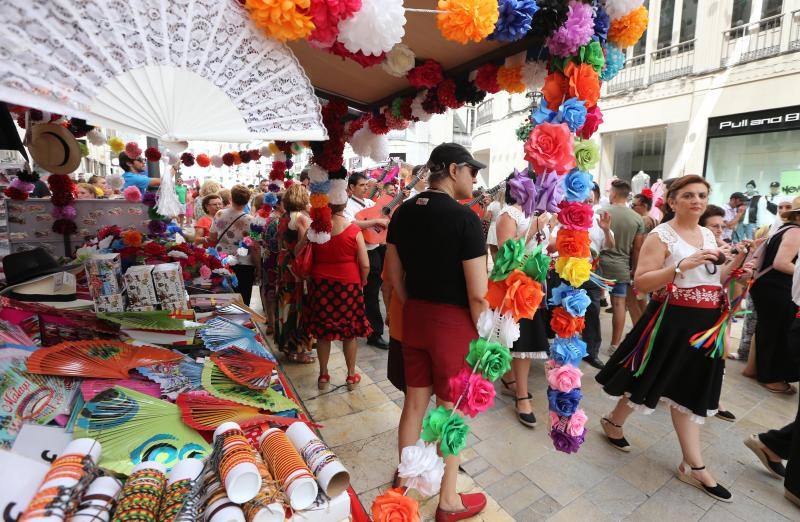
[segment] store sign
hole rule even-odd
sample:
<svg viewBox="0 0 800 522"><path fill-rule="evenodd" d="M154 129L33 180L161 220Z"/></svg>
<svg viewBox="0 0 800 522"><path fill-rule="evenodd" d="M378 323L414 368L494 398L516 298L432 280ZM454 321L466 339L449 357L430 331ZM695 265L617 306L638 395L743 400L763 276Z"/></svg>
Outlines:
<svg viewBox="0 0 800 522"><path fill-rule="evenodd" d="M782 130L800 129L800 106L781 108L737 114L709 119L708 132L708 137L713 137L760 133Z"/></svg>
<svg viewBox="0 0 800 522"><path fill-rule="evenodd" d="M781 186L781 192L786 195L795 196L800 196L800 170L795 170L791 171L785 171L781 172L780 182Z"/></svg>

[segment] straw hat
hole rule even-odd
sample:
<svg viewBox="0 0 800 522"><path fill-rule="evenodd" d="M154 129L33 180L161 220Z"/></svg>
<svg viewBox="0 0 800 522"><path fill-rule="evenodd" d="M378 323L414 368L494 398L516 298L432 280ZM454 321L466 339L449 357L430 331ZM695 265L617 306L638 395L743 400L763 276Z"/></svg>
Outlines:
<svg viewBox="0 0 800 522"><path fill-rule="evenodd" d="M797 219L796 214L800 212L800 196L793 198L792 205L792 209L781 213L781 218L785 220L792 219Z"/></svg>
<svg viewBox="0 0 800 522"><path fill-rule="evenodd" d="M73 172L80 166L81 154L79 144L72 134L63 126L48 123L35 125L32 129L28 148L35 163L43 169L54 174L69 174Z"/></svg>

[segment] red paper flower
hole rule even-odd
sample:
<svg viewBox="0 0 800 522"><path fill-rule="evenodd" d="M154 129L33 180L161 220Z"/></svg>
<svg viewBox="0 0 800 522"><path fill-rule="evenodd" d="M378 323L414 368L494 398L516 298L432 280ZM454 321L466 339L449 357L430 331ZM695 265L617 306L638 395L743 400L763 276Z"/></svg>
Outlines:
<svg viewBox="0 0 800 522"><path fill-rule="evenodd" d="M252 161L257 161L259 160L261 156L260 151L256 149L253 149L248 152Z"/></svg>
<svg viewBox="0 0 800 522"><path fill-rule="evenodd" d="M401 116L405 119L409 121L416 121L416 118L413 116L412 111L413 97L405 97L402 101L400 108Z"/></svg>
<svg viewBox="0 0 800 522"><path fill-rule="evenodd" d="M525 158L532 166L536 174L543 174L550 171L554 171L560 175L566 174L576 166L573 151L573 140L572 135L566 123L557 124L543 123L534 128L524 146Z"/></svg>
<svg viewBox="0 0 800 522"><path fill-rule="evenodd" d="M199 167L206 168L210 166L211 162L209 156L203 153L200 153L195 159L196 163Z"/></svg>
<svg viewBox="0 0 800 522"><path fill-rule="evenodd" d="M446 107L440 103L437 95L436 90L432 89L428 91L425 99L423 100L422 105L423 110L430 114L442 114L446 111Z"/></svg>
<svg viewBox="0 0 800 522"><path fill-rule="evenodd" d="M370 130L373 134L380 135L387 134L390 130L387 124L385 115L380 114L379 115L375 115L370 119L368 124Z"/></svg>
<svg viewBox="0 0 800 522"><path fill-rule="evenodd" d="M328 50L330 53L341 57L351 59L363 67L366 68L379 64L385 60L385 52L377 56L371 55L366 55L360 51L354 53L345 48L341 42L337 41Z"/></svg>
<svg viewBox="0 0 800 522"><path fill-rule="evenodd" d="M587 110L586 118L583 126L578 129L576 134L583 139L590 139L592 135L596 132L603 120L603 116L599 106L595 105Z"/></svg>
<svg viewBox="0 0 800 522"><path fill-rule="evenodd" d="M557 216L559 221L564 228L575 230L587 230L591 228L594 215L592 206L582 202L572 202L562 201L559 205L560 210Z"/></svg>
<svg viewBox="0 0 800 522"><path fill-rule="evenodd" d="M166 248L162 245L155 241L152 241L144 245L144 253L149 256L156 257L166 256Z"/></svg>
<svg viewBox="0 0 800 522"><path fill-rule="evenodd" d="M439 84L443 79L443 71L442 66L436 61L430 59L408 71L406 78L411 85L419 89L424 88L432 88Z"/></svg>
<svg viewBox="0 0 800 522"><path fill-rule="evenodd" d="M493 63L489 62L480 67L477 71L475 80L475 84L478 89L491 93L499 93L500 87L497 81L497 75L499 67Z"/></svg>
<svg viewBox="0 0 800 522"><path fill-rule="evenodd" d="M456 109L464 105L464 104L457 99L456 94L456 86L455 81L451 79L448 79L441 82L436 89L438 100L444 106L452 109Z"/></svg>
<svg viewBox="0 0 800 522"><path fill-rule="evenodd" d="M250 156L249 151L239 151L239 156L243 164L244 163L248 163L252 160Z"/></svg>
<svg viewBox="0 0 800 522"><path fill-rule="evenodd" d="M15 187L7 187L3 192L8 198L13 200L20 201L24 201L28 199L29 195L28 193L19 189Z"/></svg>
<svg viewBox="0 0 800 522"><path fill-rule="evenodd" d="M155 147L149 147L144 151L144 155L147 160L151 162L158 162L161 158L161 152Z"/></svg>
<svg viewBox="0 0 800 522"><path fill-rule="evenodd" d="M195 163L195 159L194 155L188 152L185 152L181 155L180 160L181 162L184 166L189 167L193 166Z"/></svg>
<svg viewBox="0 0 800 522"><path fill-rule="evenodd" d="M234 165L234 158L233 154L229 152L230 153L227 153L223 154L222 159L224 165L229 166L229 167Z"/></svg>

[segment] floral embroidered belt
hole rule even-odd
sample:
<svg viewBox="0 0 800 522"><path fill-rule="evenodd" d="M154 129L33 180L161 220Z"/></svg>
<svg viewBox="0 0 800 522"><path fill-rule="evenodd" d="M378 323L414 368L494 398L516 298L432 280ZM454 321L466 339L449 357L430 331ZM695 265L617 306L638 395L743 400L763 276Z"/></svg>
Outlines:
<svg viewBox="0 0 800 522"><path fill-rule="evenodd" d="M693 287L683 288L672 286L668 289L664 288L652 293L651 298L658 302L663 302L669 294L669 304L678 306L709 309L721 307L724 301L722 289L720 286L703 285Z"/></svg>

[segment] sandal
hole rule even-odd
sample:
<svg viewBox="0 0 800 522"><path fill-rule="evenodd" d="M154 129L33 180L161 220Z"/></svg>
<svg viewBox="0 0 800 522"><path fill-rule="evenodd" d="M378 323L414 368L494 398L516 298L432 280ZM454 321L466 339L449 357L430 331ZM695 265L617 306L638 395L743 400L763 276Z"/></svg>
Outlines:
<svg viewBox="0 0 800 522"><path fill-rule="evenodd" d="M320 374L317 381L318 387L318 389L324 391L328 389L330 382L330 375L326 373L324 374Z"/></svg>
<svg viewBox="0 0 800 522"><path fill-rule="evenodd" d="M289 361L292 362L302 364L311 364L316 362L316 358L313 356L305 352L301 353L298 353L289 353L288 356Z"/></svg>
<svg viewBox="0 0 800 522"><path fill-rule="evenodd" d="M758 383L765 388L770 392L776 394L783 394L792 395L798 392L791 384L783 382L784 387L778 389L770 387L769 384Z"/></svg>
<svg viewBox="0 0 800 522"><path fill-rule="evenodd" d="M744 441L744 445L754 453L761 462L770 475L777 478L784 478L786 471L784 464L781 462L777 462L770 460L765 450L765 446L757 435L753 434Z"/></svg>
<svg viewBox="0 0 800 522"><path fill-rule="evenodd" d="M501 393L508 396L516 397L515 391L509 386L516 383L516 380L509 381L505 381L501 378L500 380L503 386Z"/></svg>
<svg viewBox="0 0 800 522"><path fill-rule="evenodd" d="M346 382L347 387L350 392L356 389L361 380L360 374L356 373L353 375L347 377Z"/></svg>
<svg viewBox="0 0 800 522"><path fill-rule="evenodd" d="M533 412L527 413L521 413L517 408L517 417L520 423L528 427L532 428L536 426L537 422L536 418ZM516 408L519 401L528 400L532 400L532 395L528 393L527 397L518 397L514 399Z"/></svg>
<svg viewBox="0 0 800 522"><path fill-rule="evenodd" d="M625 452L631 452L631 447L630 443L626 440L624 436L619 438L613 438L610 436L608 434L605 423L617 428L622 429L622 426L616 424L606 417L602 417L600 421L602 427L607 440L610 445L619 450Z"/></svg>
<svg viewBox="0 0 800 522"><path fill-rule="evenodd" d="M701 481L697 479L692 475L691 471L700 471L705 470L707 466L694 467L690 466L683 461L677 468L678 473L677 478L683 482L693 486L715 499L723 502L732 503L732 494L724 487L718 483L713 486L707 486ZM686 466L690 468L690 473L685 471Z"/></svg>

